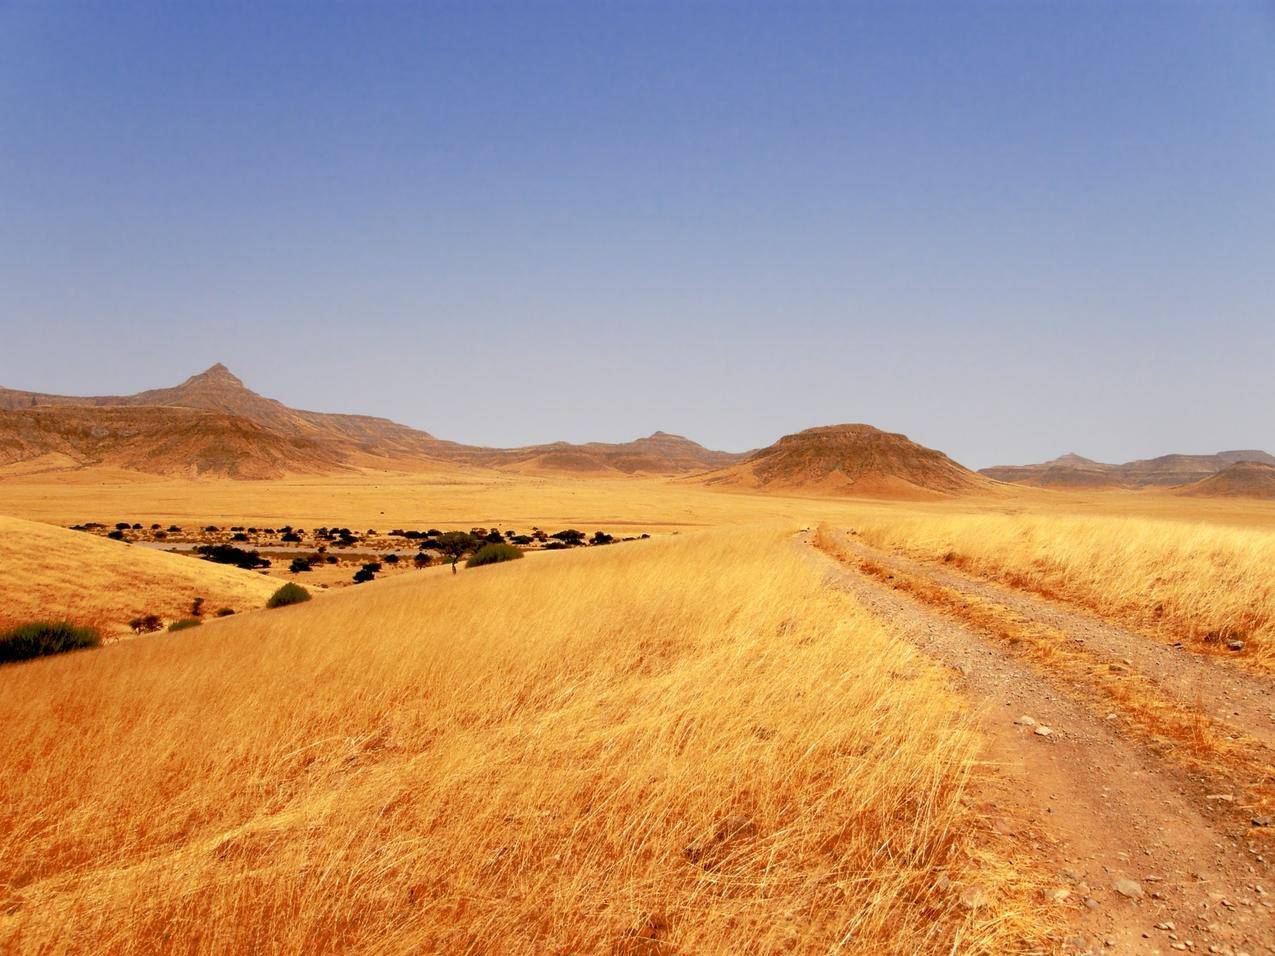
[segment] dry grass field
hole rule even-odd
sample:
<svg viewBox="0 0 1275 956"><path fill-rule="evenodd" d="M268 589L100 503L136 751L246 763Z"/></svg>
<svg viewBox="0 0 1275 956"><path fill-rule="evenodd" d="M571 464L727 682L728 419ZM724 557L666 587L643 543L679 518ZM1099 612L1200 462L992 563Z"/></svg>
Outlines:
<svg viewBox="0 0 1275 956"><path fill-rule="evenodd" d="M0 814L0 951L201 952L961 952L1052 951L1078 924L1141 953L1154 921L1110 888L1131 859L1203 873L1226 829L1270 812L1275 727L1268 726L1275 512L1261 503L1189 499L1161 494L1017 492L993 499L903 502L730 493L672 480L527 477L465 471L269 481L0 481L0 509L61 524L94 520L202 524L607 530L655 537L452 574L444 567L410 570L293 608L239 614L201 627L0 669L5 739L25 741L0 755L7 800ZM4 601L12 620L65 615L115 625L144 610L179 617L197 592L207 606L261 607L277 579L18 519L0 519ZM1227 858L1205 883L1182 878L1156 907L1168 920L1202 906L1195 890L1248 880L1245 860ZM1238 952L1265 938L1239 917L1206 937ZM1248 670L1154 655L1172 642L1251 665ZM818 526L810 541L835 559L844 585L830 586L829 558L793 539L793 530ZM1054 736L1041 739L1009 715L1049 716ZM1191 818L1211 794L1229 795L1222 817ZM1137 824L1188 820L1143 844ZM250 588L236 600L213 586Z"/></svg>
<svg viewBox="0 0 1275 956"><path fill-rule="evenodd" d="M450 575L405 575L292 608L239 615L183 635L141 640L0 669L3 737L27 743L0 751L6 797L0 817L0 950L34 952L623 952L999 952L1044 935L1053 925L1026 866L990 852L988 834L962 801L978 743L936 669L885 634L849 597L822 588L819 571L782 530L713 532L570 553ZM973 887L987 902L970 909L959 901Z"/></svg>
<svg viewBox="0 0 1275 956"><path fill-rule="evenodd" d="M872 545L949 563L973 573L1073 602L1167 640L1187 640L1199 649L1232 657L1268 671L1275 669L1275 531L1156 519L1059 515L876 515L856 516L853 527ZM1234 640L1244 642L1242 657L1227 648Z"/></svg>
<svg viewBox="0 0 1275 956"><path fill-rule="evenodd" d="M107 636L128 633L127 621L150 612L170 621L187 616L194 598L202 596L209 615L225 606L239 611L262 607L279 582L251 572L107 540L92 535L0 515L0 629L35 619L67 619L97 627Z"/></svg>
<svg viewBox="0 0 1275 956"><path fill-rule="evenodd" d="M865 513L927 515L1020 513L1139 517L1227 526L1275 528L1275 502L1189 498L1158 492L1059 492L1012 486L997 498L959 498L930 502L903 502L723 491L684 480L510 475L483 469L456 468L430 473L373 472L363 475L257 481L163 479L106 470L87 470L56 476L0 479L0 513L61 525L95 521L130 520L182 524L298 524L307 527L336 524L379 528L431 524L440 528L560 526L596 527L627 534L780 521L809 524Z"/></svg>

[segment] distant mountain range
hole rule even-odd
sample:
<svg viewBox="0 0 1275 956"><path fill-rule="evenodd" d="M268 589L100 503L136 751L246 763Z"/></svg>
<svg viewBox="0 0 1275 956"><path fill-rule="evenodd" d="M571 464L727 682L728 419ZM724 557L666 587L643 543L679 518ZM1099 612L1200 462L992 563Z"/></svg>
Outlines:
<svg viewBox="0 0 1275 956"><path fill-rule="evenodd" d="M995 480L1047 488L1111 488L1184 487L1216 476L1239 464L1255 463L1275 467L1275 456L1260 450L1236 450L1207 455L1170 454L1151 459L1137 460L1121 464L1101 463L1073 453L1040 464L1011 466L999 466L983 469L979 473Z"/></svg>
<svg viewBox="0 0 1275 956"><path fill-rule="evenodd" d="M1261 451L1232 451L1209 455L1171 455L1113 466L1071 454L1037 465L999 466L974 473L942 453L866 424L820 426L791 434L756 452L734 453L711 450L687 438L662 432L624 443L553 443L513 448L492 448L455 443L385 418L303 411L255 393L220 363L178 385L125 396L75 397L0 388L0 476L107 468L164 476L252 479L371 470L412 470L459 466L529 474L682 477L712 486L784 493L915 499L1007 493L1006 483L1052 488L1169 488L1185 495L1275 497L1275 457Z"/></svg>
<svg viewBox="0 0 1275 956"><path fill-rule="evenodd" d="M428 433L384 418L297 410L254 392L220 363L174 387L154 389L127 396L73 397L0 388L0 467L22 464L28 469L56 470L101 465L160 475L248 478L270 478L293 474L327 473L361 467L394 467L446 462L535 473L679 475L719 468L743 459L745 455L709 450L689 439L661 432L631 442L571 444L563 442L509 449L485 448L441 440Z"/></svg>

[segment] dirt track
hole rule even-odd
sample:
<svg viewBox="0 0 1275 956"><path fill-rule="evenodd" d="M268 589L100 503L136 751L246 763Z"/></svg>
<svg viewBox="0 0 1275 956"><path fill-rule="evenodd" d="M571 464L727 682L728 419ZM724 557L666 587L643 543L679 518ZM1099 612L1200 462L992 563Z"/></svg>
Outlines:
<svg viewBox="0 0 1275 956"><path fill-rule="evenodd" d="M1057 873L1056 890L1074 914L1075 936L1064 943L1063 952L1275 954L1275 892L1268 862L1275 851L1267 828L1254 828L1239 807L1171 759L1171 755L1131 732L1103 695L1055 674L995 639L852 565L811 549L827 570L829 584L851 592L897 635L957 672L955 682L978 708L978 722L987 742L984 757L995 769L976 797L998 831L1011 833L1050 860ZM843 533L833 533L843 552L992 602L1062 632L1085 652L1156 680L1156 687L1204 709L1212 717L1238 723L1264 746L1273 740L1270 685L1233 669L1151 642L1075 611L952 571L884 554Z"/></svg>

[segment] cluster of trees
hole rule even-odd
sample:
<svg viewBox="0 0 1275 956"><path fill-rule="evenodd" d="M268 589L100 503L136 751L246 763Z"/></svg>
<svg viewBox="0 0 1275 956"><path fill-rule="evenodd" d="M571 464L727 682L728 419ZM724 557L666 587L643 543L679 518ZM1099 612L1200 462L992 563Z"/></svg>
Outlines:
<svg viewBox="0 0 1275 956"><path fill-rule="evenodd" d="M195 550L203 559L217 563L232 565L245 570L265 569L271 566L271 561L263 557L255 550L245 550L229 544L199 545Z"/></svg>

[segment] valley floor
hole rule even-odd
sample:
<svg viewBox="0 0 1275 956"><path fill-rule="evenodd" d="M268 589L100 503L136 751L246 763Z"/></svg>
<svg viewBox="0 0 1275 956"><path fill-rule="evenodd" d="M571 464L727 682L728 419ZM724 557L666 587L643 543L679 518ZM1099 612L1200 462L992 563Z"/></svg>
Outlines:
<svg viewBox="0 0 1275 956"><path fill-rule="evenodd" d="M51 952L599 952L624 954L822 952L1275 953L1270 862L1275 855L1275 510L1265 505L1128 494L1046 495L918 504L723 493L676 481L507 477L458 473L264 482L0 481L0 512L48 522L347 525L356 528L574 527L655 538L467 571L411 570L292 608L265 612L257 589L238 614L197 629L0 668L0 733L16 744L0 752L0 950ZM213 572L205 562L6 518L7 602L79 589L116 615L163 594L176 612L209 587L269 589L260 575Z"/></svg>

